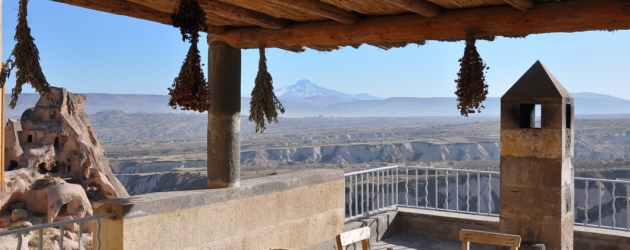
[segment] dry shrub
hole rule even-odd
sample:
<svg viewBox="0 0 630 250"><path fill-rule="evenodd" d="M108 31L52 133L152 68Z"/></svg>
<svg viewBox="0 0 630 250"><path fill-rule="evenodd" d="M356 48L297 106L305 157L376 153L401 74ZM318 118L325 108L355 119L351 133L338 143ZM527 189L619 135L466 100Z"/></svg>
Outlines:
<svg viewBox="0 0 630 250"><path fill-rule="evenodd" d="M36 190L45 188L49 186L55 185L63 182L63 180L62 179L50 176L45 176L44 178L36 180L31 186L31 190L32 189Z"/></svg>
<svg viewBox="0 0 630 250"><path fill-rule="evenodd" d="M53 229L51 228L44 228L43 231L43 249L45 250L52 249L56 249L56 248L55 241L54 243L51 239L50 234L54 233ZM35 232L27 244L29 248L35 249L39 249L39 232Z"/></svg>

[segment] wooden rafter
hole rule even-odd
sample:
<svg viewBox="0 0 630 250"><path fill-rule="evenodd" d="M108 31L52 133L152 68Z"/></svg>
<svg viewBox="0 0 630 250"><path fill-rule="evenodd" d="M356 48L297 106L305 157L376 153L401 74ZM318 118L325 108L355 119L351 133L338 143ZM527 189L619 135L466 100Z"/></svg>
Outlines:
<svg viewBox="0 0 630 250"><path fill-rule="evenodd" d="M289 8L324 17L341 23L348 24L354 24L362 18L360 14L350 11L344 10L338 7L322 2L318 0L268 0L281 7Z"/></svg>
<svg viewBox="0 0 630 250"><path fill-rule="evenodd" d="M518 9L523 11L527 11L532 8L534 4L533 0L504 0L505 2Z"/></svg>
<svg viewBox="0 0 630 250"><path fill-rule="evenodd" d="M164 24L170 25L172 24L171 17L171 13L161 11L139 4L123 0L109 0L105 1L101 0L52 0L54 1L82 7L94 10L132 17ZM213 34L220 34L226 30L223 27L207 25L203 31Z"/></svg>
<svg viewBox="0 0 630 250"><path fill-rule="evenodd" d="M416 13L426 17L434 17L440 14L442 10L441 7L429 2L425 0L382 0L382 1L402 9L408 10ZM505 0L508 1L510 0Z"/></svg>
<svg viewBox="0 0 630 250"><path fill-rule="evenodd" d="M171 13L162 12L146 6L122 0L109 0L105 1L101 0L52 0L54 1L82 7L94 10L100 11L142 19L170 25L171 21Z"/></svg>
<svg viewBox="0 0 630 250"><path fill-rule="evenodd" d="M233 19L270 29L282 29L288 24L287 20L280 19L270 16L266 14L247 9L242 7L226 3L215 0L202 0L198 2L206 12L212 13L231 19Z"/></svg>
<svg viewBox="0 0 630 250"><path fill-rule="evenodd" d="M268 47L284 47L303 46L309 47L328 46L342 46L365 43L377 45L387 43L409 42L427 40L441 40L464 39L466 28L477 27L481 32L479 37L504 36L519 36L542 33L599 30L630 29L630 3L626 0L568 0L557 2L540 2L527 12L520 11L510 6L502 6L448 11L434 18L408 14L404 15L377 17L364 19L354 25L346 25L331 21L295 24L280 30L272 30L256 28L240 28L227 31L220 35L209 36L210 41L223 41L237 48L256 48L262 44Z"/></svg>

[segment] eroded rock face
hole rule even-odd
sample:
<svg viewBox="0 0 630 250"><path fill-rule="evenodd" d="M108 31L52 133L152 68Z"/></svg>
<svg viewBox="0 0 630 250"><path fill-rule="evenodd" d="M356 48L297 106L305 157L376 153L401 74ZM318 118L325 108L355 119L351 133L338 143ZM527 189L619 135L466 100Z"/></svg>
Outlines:
<svg viewBox="0 0 630 250"><path fill-rule="evenodd" d="M42 97L34 107L26 110L19 121L9 120L6 129L7 137L5 151L7 156L4 169L11 170L21 168L29 168L41 174L49 173L57 177L64 178L68 182L82 185L89 199L94 200L128 197L128 193L112 173L104 150L91 128L89 119L83 110L83 106L86 99L84 95L67 92L65 88L52 88L54 102Z"/></svg>
<svg viewBox="0 0 630 250"><path fill-rule="evenodd" d="M36 224L79 218L92 215L91 200L110 199L128 197L128 193L112 172L104 150L90 126L90 121L83 108L86 97L80 94L69 93L63 88L52 88L53 101L42 97L34 107L26 110L20 120L10 119L6 125L5 162L5 188L0 190L0 219L8 218L11 224L29 222ZM78 233L78 225L68 225L68 230ZM83 228L87 231L91 231L91 224L86 223Z"/></svg>

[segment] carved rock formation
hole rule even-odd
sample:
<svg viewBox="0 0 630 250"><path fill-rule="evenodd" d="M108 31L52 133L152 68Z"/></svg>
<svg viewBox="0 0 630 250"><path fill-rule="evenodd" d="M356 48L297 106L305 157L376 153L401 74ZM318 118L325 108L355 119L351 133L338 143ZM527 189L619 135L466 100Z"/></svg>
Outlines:
<svg viewBox="0 0 630 250"><path fill-rule="evenodd" d="M84 95L67 92L65 88L52 88L53 102L41 97L35 107L25 110L20 120L9 119L6 128L5 159L5 184L7 188L0 190L1 215L8 215L17 210L23 216L22 208L28 212L28 217L19 219L36 224L43 222L47 223L92 215L90 200L121 198L129 196L124 187L113 174L104 150L91 128L89 118L82 108L86 99ZM71 231L77 232L78 228L67 228ZM86 224L84 228L89 231L91 226Z"/></svg>
<svg viewBox="0 0 630 250"><path fill-rule="evenodd" d="M89 119L83 108L86 97L84 95L67 92L65 88L53 88L54 104L45 98L41 98L34 108L27 109L23 114L19 122L10 119L6 128L7 137L5 149L6 154L5 169L10 170L21 168L27 168L32 169L42 174L50 173L54 176L65 179L69 182L83 185L90 200L109 199L119 197L128 197L127 192L112 173L104 150L91 128Z"/></svg>

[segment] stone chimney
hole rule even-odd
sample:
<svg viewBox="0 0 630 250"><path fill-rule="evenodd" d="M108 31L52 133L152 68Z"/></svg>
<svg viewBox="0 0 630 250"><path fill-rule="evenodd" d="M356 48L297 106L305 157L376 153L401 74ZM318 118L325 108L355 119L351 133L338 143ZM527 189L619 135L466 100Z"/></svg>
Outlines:
<svg viewBox="0 0 630 250"><path fill-rule="evenodd" d="M544 243L547 249L573 249L574 198L573 193L574 182L573 177L574 170L573 165L574 139L573 126L574 100L571 95L538 60L506 93L501 99L501 149L500 168L501 172L500 197L500 232L520 235L524 244Z"/></svg>

